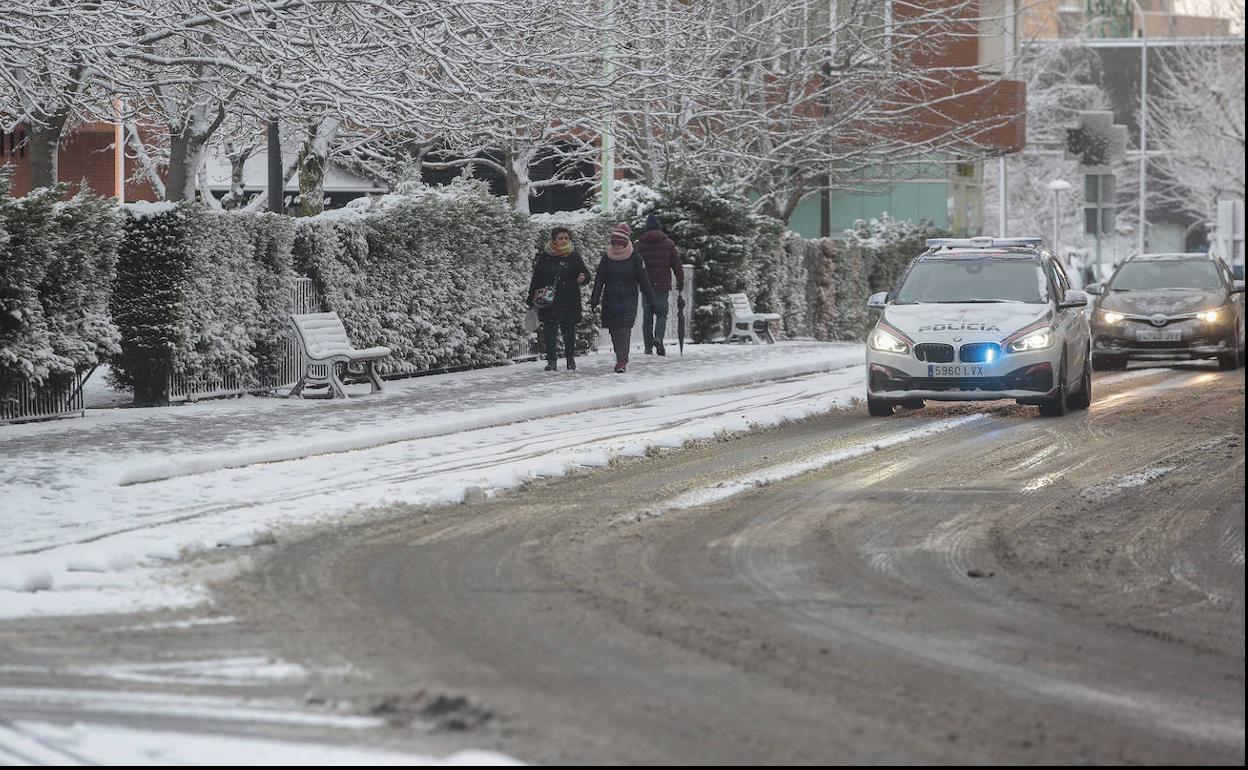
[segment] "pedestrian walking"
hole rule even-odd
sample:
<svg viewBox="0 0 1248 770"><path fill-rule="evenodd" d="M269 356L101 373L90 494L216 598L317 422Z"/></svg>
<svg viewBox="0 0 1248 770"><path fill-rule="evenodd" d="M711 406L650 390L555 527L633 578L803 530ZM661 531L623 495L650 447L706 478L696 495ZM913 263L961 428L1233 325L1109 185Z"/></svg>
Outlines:
<svg viewBox="0 0 1248 770"><path fill-rule="evenodd" d="M643 261L654 295L653 301L643 299L643 337L645 352L665 356L664 340L671 292L674 277L678 296L683 290L684 274L675 243L665 233L660 219L652 213L647 217L643 233L638 240L636 249Z"/></svg>
<svg viewBox="0 0 1248 770"><path fill-rule="evenodd" d="M617 360L615 373L625 373L629 359L632 328L636 320L639 291L650 304L656 300L642 259L634 251L630 238L630 229L627 224L620 224L613 230L607 252L597 268L590 303L595 313L600 302L602 306L602 326L608 329Z"/></svg>
<svg viewBox="0 0 1248 770"><path fill-rule="evenodd" d="M556 371L558 337L561 332L568 370L575 370L576 327L582 317L581 288L591 278L582 257L575 248L569 229L558 227L551 231L550 238L536 256L527 301L528 306L536 309L543 328L545 349L547 360L546 371Z"/></svg>

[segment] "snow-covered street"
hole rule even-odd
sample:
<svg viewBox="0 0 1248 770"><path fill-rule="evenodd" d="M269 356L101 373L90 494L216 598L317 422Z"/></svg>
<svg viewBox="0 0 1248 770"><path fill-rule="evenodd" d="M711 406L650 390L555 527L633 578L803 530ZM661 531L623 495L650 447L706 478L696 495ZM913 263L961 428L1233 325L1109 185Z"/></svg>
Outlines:
<svg viewBox="0 0 1248 770"><path fill-rule="evenodd" d="M344 402L250 398L194 404L172 409L91 409L85 419L7 427L0 431L6 534L0 556L0 617L115 611L194 604L203 596L175 563L180 553L272 542L283 527L355 521L382 505L451 503L581 468L606 465L615 456L632 456L800 418L848 405L862 389L861 346L790 342L770 347L690 346L683 357L646 358L625 377L613 374L606 356L585 358L579 372L546 373L535 363L392 382L384 393Z"/></svg>

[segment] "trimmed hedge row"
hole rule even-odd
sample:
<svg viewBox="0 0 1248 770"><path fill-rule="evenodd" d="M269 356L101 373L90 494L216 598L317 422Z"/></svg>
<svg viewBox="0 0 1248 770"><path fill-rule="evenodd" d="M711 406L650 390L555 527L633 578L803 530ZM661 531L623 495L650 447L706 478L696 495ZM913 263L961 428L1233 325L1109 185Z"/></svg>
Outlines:
<svg viewBox="0 0 1248 770"><path fill-rule="evenodd" d="M926 223L914 225L886 217L859 222L857 227L845 233L845 240L791 238L785 243L793 261L804 263L808 278L806 289L806 306L809 312L810 332L816 339L854 341L864 339L874 319L866 304L871 294L890 290L910 262L925 250L927 238L944 236L943 232Z"/></svg>
<svg viewBox="0 0 1248 770"><path fill-rule="evenodd" d="M66 380L77 371L89 369L119 351L120 335L108 312L120 234L119 216L108 200L82 193L67 201L59 201L63 187L36 190L23 198L10 198L7 179L0 177L0 397L19 381L38 385Z"/></svg>
<svg viewBox="0 0 1248 770"><path fill-rule="evenodd" d="M134 388L136 403L166 403L170 376L198 378L237 377L241 382L256 383L278 371L284 360L291 288L295 277L290 258L294 221L278 215L212 212L196 204L127 206L111 310L123 336L122 350L113 362L113 376L119 385Z"/></svg>
<svg viewBox="0 0 1248 770"><path fill-rule="evenodd" d="M392 349L392 356L378 365L382 373L409 372L496 362L513 356L524 350L523 303L530 279L535 237L532 223L479 185L463 185L448 194L432 189L415 195L387 196L371 204L299 220L294 245L296 267L315 281L329 309L339 312L355 346L383 345Z"/></svg>

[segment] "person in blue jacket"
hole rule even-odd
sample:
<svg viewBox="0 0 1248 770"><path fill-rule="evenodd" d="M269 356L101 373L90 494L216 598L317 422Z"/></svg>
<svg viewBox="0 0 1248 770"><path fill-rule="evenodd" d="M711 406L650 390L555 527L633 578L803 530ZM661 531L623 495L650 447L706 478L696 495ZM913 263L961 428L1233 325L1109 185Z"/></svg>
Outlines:
<svg viewBox="0 0 1248 770"><path fill-rule="evenodd" d="M601 325L609 331L616 357L615 373L626 373L631 343L631 330L636 321L639 295L645 297L652 306L655 302L655 294L641 257L635 253L630 237L631 231L627 224L620 224L613 230L608 248L597 269L591 299L591 306L595 311L601 301L602 307Z"/></svg>

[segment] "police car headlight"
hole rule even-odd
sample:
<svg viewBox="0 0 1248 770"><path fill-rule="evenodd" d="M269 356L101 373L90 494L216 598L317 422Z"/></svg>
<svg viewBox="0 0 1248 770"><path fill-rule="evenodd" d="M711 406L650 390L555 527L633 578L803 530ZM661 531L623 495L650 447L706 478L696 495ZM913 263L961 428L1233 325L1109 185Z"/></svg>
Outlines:
<svg viewBox="0 0 1248 770"><path fill-rule="evenodd" d="M1020 353L1045 349L1052 346L1055 338L1051 329L1041 329L1030 333L1010 343L1008 348L1010 352Z"/></svg>
<svg viewBox="0 0 1248 770"><path fill-rule="evenodd" d="M869 342L871 348L878 351L900 354L909 354L909 346L903 341L896 336L882 329L877 328L872 333Z"/></svg>
<svg viewBox="0 0 1248 770"><path fill-rule="evenodd" d="M1123 321L1125 318L1124 314L1116 312L1108 311L1103 313L1103 320L1107 323L1112 325Z"/></svg>
<svg viewBox="0 0 1248 770"><path fill-rule="evenodd" d="M1222 308L1217 308L1211 310L1200 312L1196 314L1197 318L1202 322L1210 324L1216 323L1221 319Z"/></svg>

